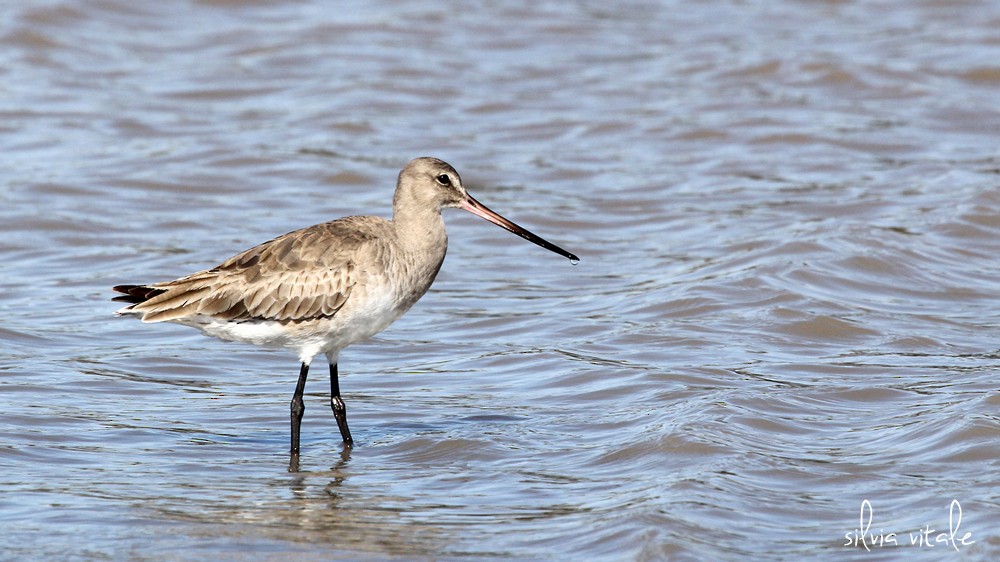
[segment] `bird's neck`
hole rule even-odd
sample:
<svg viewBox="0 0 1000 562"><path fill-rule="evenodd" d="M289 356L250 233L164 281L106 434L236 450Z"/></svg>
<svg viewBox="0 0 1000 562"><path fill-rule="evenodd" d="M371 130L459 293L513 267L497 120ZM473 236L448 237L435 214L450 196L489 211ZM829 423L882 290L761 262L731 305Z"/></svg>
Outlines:
<svg viewBox="0 0 1000 562"><path fill-rule="evenodd" d="M393 224L398 244L397 264L401 275L409 278L410 282L404 283L402 300L404 309L409 308L426 292L435 278L443 262L447 248L447 236L442 216L438 210L422 212L394 212Z"/></svg>
<svg viewBox="0 0 1000 562"><path fill-rule="evenodd" d="M418 206L402 206L394 210L393 223L397 236L402 246L410 253L438 256L442 259L447 245L447 236L441 210Z"/></svg>

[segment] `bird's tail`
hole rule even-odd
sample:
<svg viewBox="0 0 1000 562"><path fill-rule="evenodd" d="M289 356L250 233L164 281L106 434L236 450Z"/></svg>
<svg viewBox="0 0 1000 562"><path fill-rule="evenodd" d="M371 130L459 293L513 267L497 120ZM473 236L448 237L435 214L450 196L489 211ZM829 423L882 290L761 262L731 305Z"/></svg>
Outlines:
<svg viewBox="0 0 1000 562"><path fill-rule="evenodd" d="M165 290L142 285L119 285L113 287L113 290L123 295L115 296L112 300L119 302L125 302L133 304L139 304L157 295L162 294Z"/></svg>

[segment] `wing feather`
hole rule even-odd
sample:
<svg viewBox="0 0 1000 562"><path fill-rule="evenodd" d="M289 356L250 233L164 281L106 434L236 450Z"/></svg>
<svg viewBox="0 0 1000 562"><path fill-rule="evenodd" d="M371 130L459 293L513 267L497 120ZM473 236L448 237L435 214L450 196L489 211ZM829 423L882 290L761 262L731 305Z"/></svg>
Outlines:
<svg viewBox="0 0 1000 562"><path fill-rule="evenodd" d="M214 268L172 281L140 286L129 286L129 301L138 300L140 295L149 297L128 307L123 311L142 314L145 322L177 320L197 315L206 315L226 320L242 320L261 319L285 322L307 320L334 316L350 298L353 287L361 281L356 257L365 252L381 256L378 230L389 222L365 216L365 224L359 224L360 218L353 217L318 225L290 233L240 253Z"/></svg>

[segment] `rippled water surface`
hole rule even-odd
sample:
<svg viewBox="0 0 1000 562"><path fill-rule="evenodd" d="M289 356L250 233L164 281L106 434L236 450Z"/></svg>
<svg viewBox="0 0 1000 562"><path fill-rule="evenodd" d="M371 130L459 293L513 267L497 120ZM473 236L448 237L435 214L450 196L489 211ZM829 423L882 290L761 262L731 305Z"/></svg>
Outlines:
<svg viewBox="0 0 1000 562"><path fill-rule="evenodd" d="M0 559L184 559L853 560L1000 559L1000 244L1000 6L987 1L836 1L604 3L298 2L56 0L6 3L0 23ZM394 178L408 159L435 155L455 165L474 195L489 206L581 256L577 267L463 212L449 210L450 254L432 290L408 315L373 340L342 352L341 376L357 446L343 450L320 367L309 382L299 470L288 463L288 404L298 370L294 355L211 340L192 330L113 317L111 284L171 279L218 263L236 252L289 230L348 214L389 214Z"/></svg>

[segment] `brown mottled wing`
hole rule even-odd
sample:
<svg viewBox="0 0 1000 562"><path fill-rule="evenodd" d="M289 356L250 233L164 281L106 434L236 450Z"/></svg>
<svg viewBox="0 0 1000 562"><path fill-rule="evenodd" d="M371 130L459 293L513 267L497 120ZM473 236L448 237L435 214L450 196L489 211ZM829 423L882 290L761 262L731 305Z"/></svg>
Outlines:
<svg viewBox="0 0 1000 562"><path fill-rule="evenodd" d="M129 308L132 312L141 313L145 322L169 321L197 315L208 315L223 320L239 320L262 319L280 321L299 321L332 316L346 303L357 280L357 255L376 240L374 233L358 226L354 217L317 225L287 234L238 254L216 267L173 281L144 286L149 298ZM133 289L130 295L136 294L139 290Z"/></svg>

